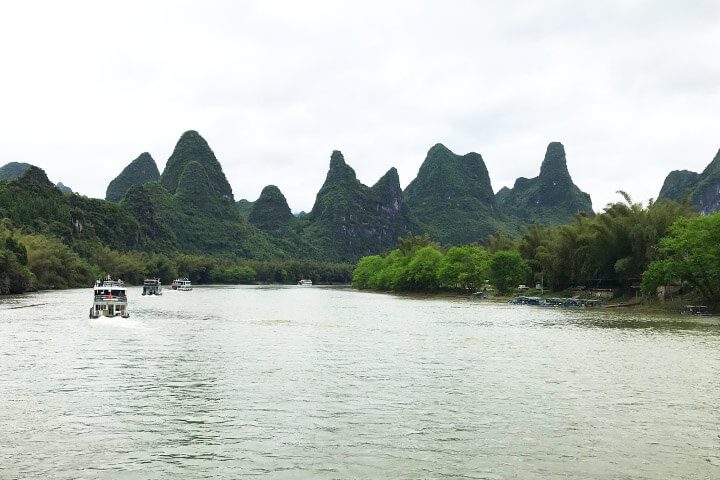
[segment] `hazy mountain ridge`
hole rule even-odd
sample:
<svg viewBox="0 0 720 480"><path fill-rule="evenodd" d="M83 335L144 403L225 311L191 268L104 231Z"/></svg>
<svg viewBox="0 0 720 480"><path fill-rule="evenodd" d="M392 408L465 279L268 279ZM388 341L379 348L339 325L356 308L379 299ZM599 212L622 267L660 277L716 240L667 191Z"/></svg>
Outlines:
<svg viewBox="0 0 720 480"><path fill-rule="evenodd" d="M33 165L27 163L21 162L10 162L0 167L0 180L6 179L8 180L18 178L29 168Z"/></svg>
<svg viewBox="0 0 720 480"><path fill-rule="evenodd" d="M21 177L33 165L22 162L10 162L0 167L0 180L12 180ZM65 192L72 193L72 189L68 187L59 181L56 185L61 191Z"/></svg>

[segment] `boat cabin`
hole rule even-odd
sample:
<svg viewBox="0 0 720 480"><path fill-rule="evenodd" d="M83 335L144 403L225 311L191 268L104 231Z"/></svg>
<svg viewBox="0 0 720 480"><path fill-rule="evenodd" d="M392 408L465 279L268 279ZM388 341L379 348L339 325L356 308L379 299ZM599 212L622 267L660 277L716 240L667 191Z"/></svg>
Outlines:
<svg viewBox="0 0 720 480"><path fill-rule="evenodd" d="M101 315L108 317L119 316L126 318L130 316L127 310L127 297L126 288L124 284L120 279L112 279L109 275L107 278L96 280L94 287L94 292L93 305L90 310L90 318L97 318Z"/></svg>
<svg viewBox="0 0 720 480"><path fill-rule="evenodd" d="M142 296L150 295L162 295L162 287L160 279L156 278L148 278L144 280Z"/></svg>

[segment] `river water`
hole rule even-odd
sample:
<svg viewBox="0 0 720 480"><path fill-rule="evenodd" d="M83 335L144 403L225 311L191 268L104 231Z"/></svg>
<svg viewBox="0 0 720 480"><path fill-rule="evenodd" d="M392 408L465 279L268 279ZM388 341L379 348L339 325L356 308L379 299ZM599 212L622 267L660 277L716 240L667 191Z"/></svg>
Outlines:
<svg viewBox="0 0 720 480"><path fill-rule="evenodd" d="M141 288L129 288L131 319L87 319L92 297L90 288L0 298L0 479L95 479L248 478L445 478L720 479L720 321L715 317L650 316L607 309L590 310L531 307L455 299L423 299L359 292L343 287L292 287L199 287L190 292L165 291L163 297L141 297Z"/></svg>

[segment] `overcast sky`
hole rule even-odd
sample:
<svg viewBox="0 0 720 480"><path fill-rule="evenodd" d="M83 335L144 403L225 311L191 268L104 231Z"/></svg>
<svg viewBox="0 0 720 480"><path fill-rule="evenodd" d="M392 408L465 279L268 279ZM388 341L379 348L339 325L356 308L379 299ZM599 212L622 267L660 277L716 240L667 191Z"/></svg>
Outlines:
<svg viewBox="0 0 720 480"><path fill-rule="evenodd" d="M516 177L537 177L549 141L563 142L574 183L591 196L596 211L621 198L614 192L622 188L638 202L656 197L667 173L678 168L701 172L720 148L720 1L658 1L449 1L159 1L33 1L3 2L0 11L0 166L10 161L27 162L45 169L52 182L60 181L86 196L104 198L107 184L142 152L150 152L161 172L182 132L196 129L215 151L237 199L256 200L265 184L278 185L293 211L310 210L326 175L332 150L341 150L361 182L371 186L392 166L398 169L403 189L415 176L431 145L442 143L456 153L480 152L487 166L494 190L513 185Z"/></svg>

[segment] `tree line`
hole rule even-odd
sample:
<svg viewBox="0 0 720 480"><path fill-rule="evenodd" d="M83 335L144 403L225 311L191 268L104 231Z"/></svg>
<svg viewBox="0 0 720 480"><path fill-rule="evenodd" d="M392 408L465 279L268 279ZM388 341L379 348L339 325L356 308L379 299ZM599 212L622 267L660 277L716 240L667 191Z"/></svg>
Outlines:
<svg viewBox="0 0 720 480"><path fill-rule="evenodd" d="M259 283L295 283L303 278L309 278L315 283L347 283L351 281L353 265L309 260L281 259L266 261L214 257L188 254L169 255L162 253L114 250L107 246L97 246L86 256L81 256L58 238L43 234L24 234L19 230L13 229L6 218L0 221L0 294L19 293L27 291L47 289L59 289L91 286L94 280L109 274L131 285L140 285L146 277L158 277L166 284L179 277L187 277L194 283L244 284Z"/></svg>
<svg viewBox="0 0 720 480"><path fill-rule="evenodd" d="M579 213L569 225L547 227L539 223L523 228L523 235L513 240L502 234L491 235L481 244L471 244L460 247L442 246L425 237L408 236L399 240L397 248L379 255L365 257L360 260L353 275L353 285L359 288L396 291L473 290L484 288L486 280L501 293L507 293L520 284L533 285L539 283L550 290L560 291L572 288L610 288L623 293L630 293L638 289L648 296L654 295L659 285L684 285L710 303L720 303L720 213L707 217L699 217L686 199L681 204L667 199L645 205L635 202L624 192L618 192L624 201L610 204L594 218Z"/></svg>

